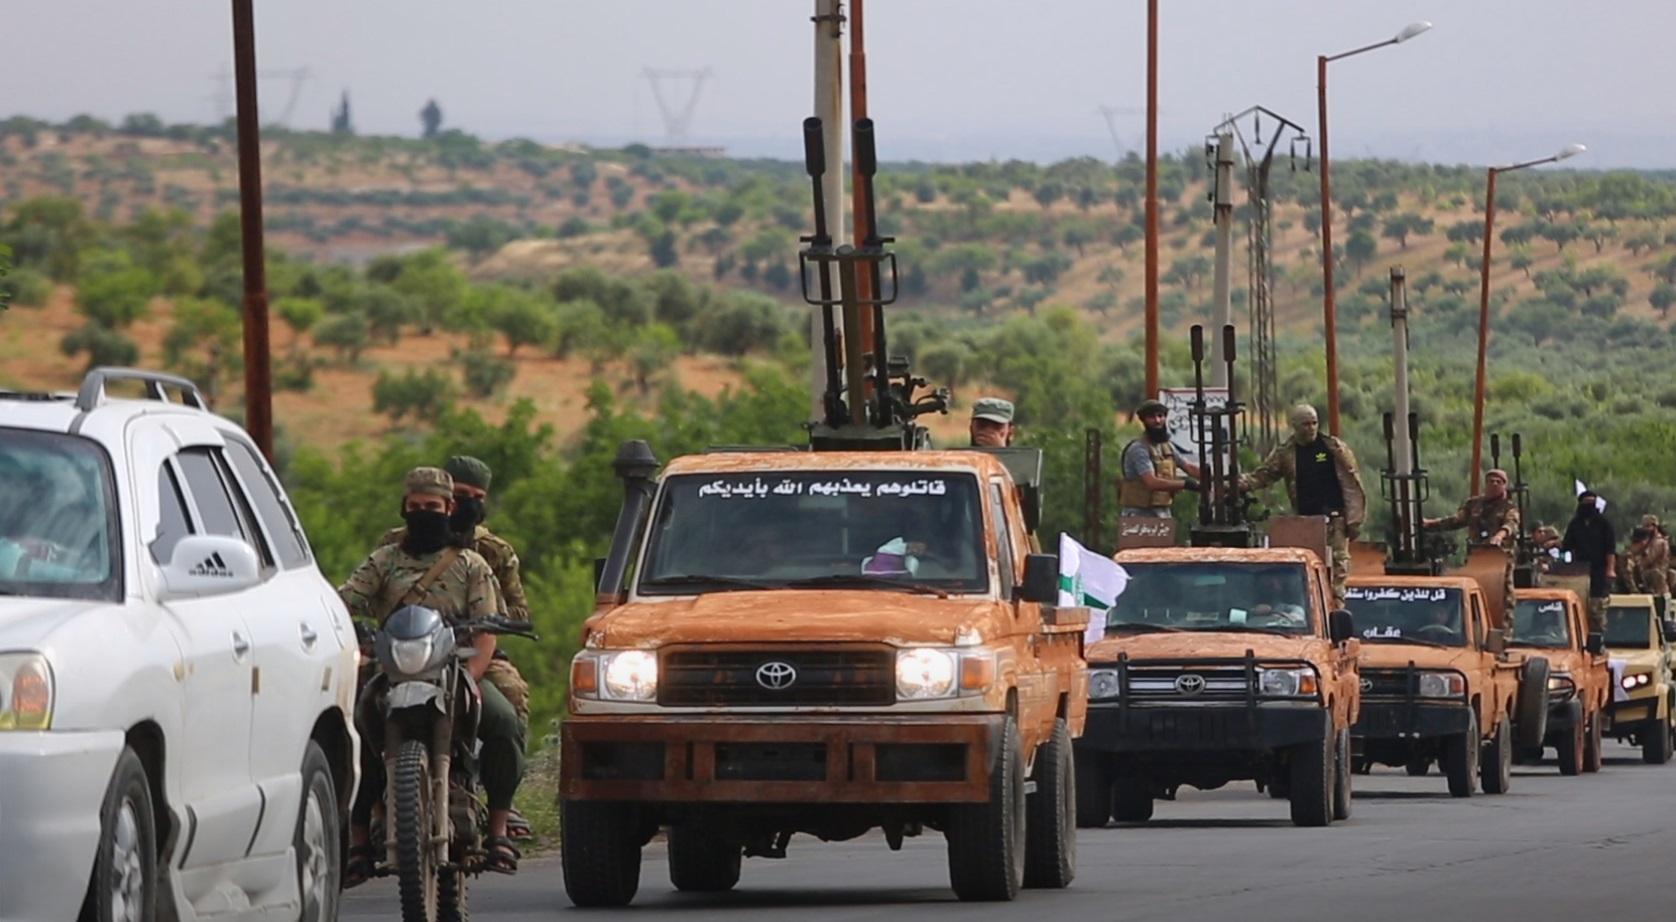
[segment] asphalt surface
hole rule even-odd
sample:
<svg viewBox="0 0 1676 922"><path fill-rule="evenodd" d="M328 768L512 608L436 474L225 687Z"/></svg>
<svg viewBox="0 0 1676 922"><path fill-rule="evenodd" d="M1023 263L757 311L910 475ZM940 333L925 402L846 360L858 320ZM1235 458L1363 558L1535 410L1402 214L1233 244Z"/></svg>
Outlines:
<svg viewBox="0 0 1676 922"><path fill-rule="evenodd" d="M556 856L526 859L517 877L486 875L472 882L470 905L474 919L513 922L590 914L659 912L690 920L810 920L1015 918L1040 913L1093 920L1288 922L1330 916L1362 922L1451 918L1573 920L1586 913L1610 913L1612 918L1666 918L1676 898L1676 808L1676 766L1645 766L1636 750L1608 742L1606 768L1598 775L1563 779L1553 765L1517 766L1510 794L1453 800L1439 775L1413 779L1391 768L1355 778L1354 817L1324 830L1292 828L1283 802L1270 800L1245 782L1210 793L1184 789L1178 801L1160 802L1150 824L1080 831L1078 877L1067 891L1026 891L1012 904L961 904L948 891L944 842L932 832L891 853L880 836L831 845L798 836L785 860L747 859L739 888L723 895L685 895L670 888L664 849L656 843L646 849L639 895L628 910L574 910L567 901ZM345 894L344 920L399 919L393 882L384 878Z"/></svg>

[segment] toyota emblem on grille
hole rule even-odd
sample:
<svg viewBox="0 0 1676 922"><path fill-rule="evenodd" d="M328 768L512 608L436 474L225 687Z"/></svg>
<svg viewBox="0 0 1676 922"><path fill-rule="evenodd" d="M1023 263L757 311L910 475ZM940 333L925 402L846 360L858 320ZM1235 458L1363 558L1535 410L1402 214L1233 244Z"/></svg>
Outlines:
<svg viewBox="0 0 1676 922"><path fill-rule="evenodd" d="M1360 679L1360 688L1363 693L1371 692L1374 684L1371 678L1364 677Z"/></svg>
<svg viewBox="0 0 1676 922"><path fill-rule="evenodd" d="M1191 673L1181 675L1174 680L1174 687L1178 693L1185 696L1197 695L1205 689L1206 682L1203 676Z"/></svg>
<svg viewBox="0 0 1676 922"><path fill-rule="evenodd" d="M763 663L756 671L756 682L765 689L776 691L788 688L796 682L797 676L797 671L792 665L786 662L777 660Z"/></svg>

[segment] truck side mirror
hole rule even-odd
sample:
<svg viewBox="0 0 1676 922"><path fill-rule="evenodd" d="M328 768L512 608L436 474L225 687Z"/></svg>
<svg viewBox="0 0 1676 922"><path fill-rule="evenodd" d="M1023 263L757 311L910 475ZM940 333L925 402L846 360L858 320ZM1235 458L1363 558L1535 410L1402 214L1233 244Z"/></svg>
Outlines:
<svg viewBox="0 0 1676 922"><path fill-rule="evenodd" d="M1503 629L1491 628L1486 633L1484 644L1484 650L1498 655L1505 652L1507 644L1507 635Z"/></svg>
<svg viewBox="0 0 1676 922"><path fill-rule="evenodd" d="M1592 632L1587 635L1586 646L1587 652L1594 655L1602 655L1605 651L1605 647L1604 634L1597 632Z"/></svg>
<svg viewBox="0 0 1676 922"><path fill-rule="evenodd" d="M1018 589L1017 596L1021 601L1043 604L1052 604L1058 600L1059 564L1058 556L1054 554L1028 554L1026 558L1022 585Z"/></svg>
<svg viewBox="0 0 1676 922"><path fill-rule="evenodd" d="M1663 640L1667 643L1676 643L1676 622L1666 621L1662 621L1662 634Z"/></svg>
<svg viewBox="0 0 1676 922"><path fill-rule="evenodd" d="M1329 639L1336 644L1345 642L1354 636L1354 623L1351 613L1345 609L1334 609L1328 613L1328 627Z"/></svg>

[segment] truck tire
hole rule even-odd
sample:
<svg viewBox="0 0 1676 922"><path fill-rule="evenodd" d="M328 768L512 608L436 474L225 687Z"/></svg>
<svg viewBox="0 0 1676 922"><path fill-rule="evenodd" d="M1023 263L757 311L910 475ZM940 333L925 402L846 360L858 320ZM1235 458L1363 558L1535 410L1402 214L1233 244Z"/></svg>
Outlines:
<svg viewBox="0 0 1676 922"><path fill-rule="evenodd" d="M567 800L561 802L561 861L565 890L572 903L579 907L627 906L637 892L641 870L641 846L639 812L633 804Z"/></svg>
<svg viewBox="0 0 1676 922"><path fill-rule="evenodd" d="M1411 777L1423 777L1428 774L1431 761L1429 757L1414 755L1405 763L1404 768L1407 775Z"/></svg>
<svg viewBox="0 0 1676 922"><path fill-rule="evenodd" d="M1272 762L1269 777L1266 788L1268 796L1272 799L1288 800L1290 796L1290 783L1289 766L1284 763Z"/></svg>
<svg viewBox="0 0 1676 922"><path fill-rule="evenodd" d="M743 849L741 845L727 842L693 822L672 825L668 834L669 877L672 885L682 892L725 892L735 887L740 879Z"/></svg>
<svg viewBox="0 0 1676 922"><path fill-rule="evenodd" d="M1513 733L1506 715L1499 719L1493 736L1485 748L1480 765L1481 788L1485 794L1506 794L1511 786L1512 753L1514 748Z"/></svg>
<svg viewBox="0 0 1676 922"><path fill-rule="evenodd" d="M1641 733L1641 744L1643 760L1646 764L1662 765L1670 760L1672 741L1670 724L1668 718L1652 720L1648 730Z"/></svg>
<svg viewBox="0 0 1676 922"><path fill-rule="evenodd" d="M1339 731L1334 757L1334 772L1336 779L1333 796L1332 817L1334 821L1348 820L1352 813L1352 769L1350 734L1347 728Z"/></svg>
<svg viewBox="0 0 1676 922"><path fill-rule="evenodd" d="M1069 886L1075 876L1077 855L1076 836L1077 790L1072 737L1064 719L1056 719L1050 739L1038 749L1035 760L1036 792L1027 796L1024 887L1039 889L1061 889Z"/></svg>
<svg viewBox="0 0 1676 922"><path fill-rule="evenodd" d="M1112 816L1112 779L1102 754L1094 750L1084 749L1074 757L1076 800L1076 824L1078 828L1104 828Z"/></svg>
<svg viewBox="0 0 1676 922"><path fill-rule="evenodd" d="M1603 734L1602 713L1598 710L1588 718L1588 729L1585 741L1585 750L1584 771L1588 773L1596 773L1601 770L1603 763L1602 738Z"/></svg>
<svg viewBox="0 0 1676 922"><path fill-rule="evenodd" d="M1542 657L1531 657L1523 666L1512 719L1517 735L1516 744L1523 749L1542 749L1546 735L1548 710L1548 682L1550 671L1549 662Z"/></svg>
<svg viewBox="0 0 1676 922"><path fill-rule="evenodd" d="M1565 733L1564 737L1557 740L1558 762L1560 773L1565 776L1576 776L1584 771L1587 763L1587 750L1588 746L1586 722L1580 715L1569 730Z"/></svg>
<svg viewBox="0 0 1676 922"><path fill-rule="evenodd" d="M1469 723L1465 732L1444 738L1440 765L1447 779L1450 796L1461 798L1471 797L1474 792L1481 744L1476 713L1469 713Z"/></svg>
<svg viewBox="0 0 1676 922"><path fill-rule="evenodd" d="M1118 779L1114 786L1114 819L1119 822L1136 823L1148 822L1152 817L1154 810L1154 799L1150 781L1144 777L1126 776Z"/></svg>
<svg viewBox="0 0 1676 922"><path fill-rule="evenodd" d="M1302 827L1317 827L1330 825L1332 820L1334 792L1336 784L1335 758L1337 746L1337 735L1323 716L1324 729L1321 739L1292 747L1289 763L1290 814L1294 825Z"/></svg>
<svg viewBox="0 0 1676 922"><path fill-rule="evenodd" d="M983 803L952 805L945 831L951 887L962 901L1009 901L1015 898L1023 884L1026 826L1025 773L1016 723L1010 715L1004 721L999 749L991 773L989 801Z"/></svg>

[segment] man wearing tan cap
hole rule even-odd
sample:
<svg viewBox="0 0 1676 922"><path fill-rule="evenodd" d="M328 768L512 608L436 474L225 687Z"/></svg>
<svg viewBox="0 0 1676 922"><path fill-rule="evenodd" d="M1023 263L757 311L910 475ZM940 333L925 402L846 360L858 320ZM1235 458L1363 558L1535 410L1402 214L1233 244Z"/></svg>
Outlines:
<svg viewBox="0 0 1676 922"><path fill-rule="evenodd" d="M1469 498L1461 504L1457 512L1447 517L1424 520L1424 528L1446 530L1467 528L1469 542L1501 547L1518 534L1520 523L1519 508L1507 490L1508 476L1504 470L1492 469L1485 474L1485 488L1483 494Z"/></svg>

